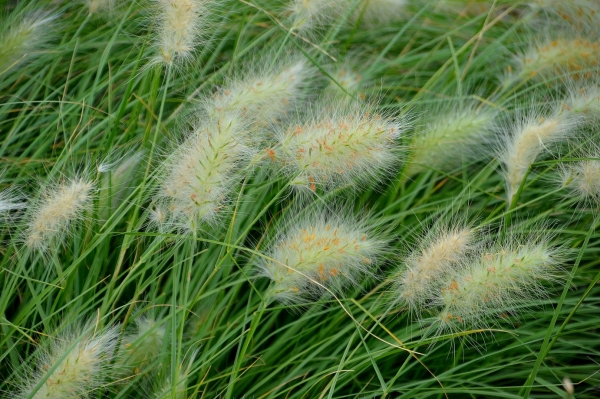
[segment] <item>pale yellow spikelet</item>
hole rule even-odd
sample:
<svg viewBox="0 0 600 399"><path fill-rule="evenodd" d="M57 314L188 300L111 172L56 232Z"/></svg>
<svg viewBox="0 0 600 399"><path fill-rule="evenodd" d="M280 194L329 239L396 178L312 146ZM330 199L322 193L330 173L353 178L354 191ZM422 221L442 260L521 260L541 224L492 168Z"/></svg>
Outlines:
<svg viewBox="0 0 600 399"><path fill-rule="evenodd" d="M580 26L592 22L598 22L600 19L600 3L596 0L535 0L529 3L535 11L542 11L549 14L553 14L570 24L576 26Z"/></svg>
<svg viewBox="0 0 600 399"><path fill-rule="evenodd" d="M524 53L517 57L516 61L517 65L516 72L509 80L513 79L548 78L559 76L566 72L574 79L589 78L597 74L597 69L600 65L600 41L592 37L581 36L577 37L570 37L564 36L537 43Z"/></svg>
<svg viewBox="0 0 600 399"><path fill-rule="evenodd" d="M440 288L440 284L442 280L460 266L476 247L476 236L472 229L460 224L448 225L443 222L433 227L426 238L421 243L418 248L409 255L405 261L406 268L395 282L396 290L399 294L399 301L406 304L411 312L418 315L427 305L433 296L435 290Z"/></svg>
<svg viewBox="0 0 600 399"><path fill-rule="evenodd" d="M596 84L590 84L586 82L586 84L575 85L569 89L569 92L562 104L563 111L586 117L584 118L591 122L597 122L600 118L600 87Z"/></svg>
<svg viewBox="0 0 600 399"><path fill-rule="evenodd" d="M409 149L408 165L405 170L405 175L409 177L430 169L446 172L451 172L453 168L460 166L462 162L477 160L480 155L486 151L480 151L490 140L494 132L496 112L491 109L482 109L469 105L463 105L452 107L446 105L439 109L426 110L422 121L415 124L417 127L414 132Z"/></svg>
<svg viewBox="0 0 600 399"><path fill-rule="evenodd" d="M526 235L509 235L509 237L481 250L479 255L454 274L446 277L443 287L438 292L431 307L439 309L438 319L441 330L465 330L471 328L487 328L495 319L514 313L526 306L529 300L547 296L547 289L541 284L545 281L553 281L558 279L563 256L561 248L551 246L544 226L539 226L541 231Z"/></svg>
<svg viewBox="0 0 600 399"><path fill-rule="evenodd" d="M199 120L191 133L164 162L164 171L158 191L154 198L156 206L152 209L153 217L157 220L164 218L166 213L167 225L184 232L190 233L217 222L225 210L232 193L241 182L241 178L249 166L254 153L248 136L247 123L240 114L229 113L218 119Z"/></svg>
<svg viewBox="0 0 600 399"><path fill-rule="evenodd" d="M285 303L302 301L308 298L321 295L328 290L338 293L346 287L359 284L361 277L372 275L376 263L386 250L386 243L368 226L367 222L350 216L340 216L335 212L318 209L311 209L299 215L299 218L290 220L286 228L280 231L267 250L266 255L259 263L260 275L271 279L274 283L271 292L273 297Z"/></svg>
<svg viewBox="0 0 600 399"><path fill-rule="evenodd" d="M41 10L26 15L20 18L10 17L2 22L3 26L0 29L0 73L17 65L33 58L35 54L41 51L52 37L52 27L58 15Z"/></svg>
<svg viewBox="0 0 600 399"><path fill-rule="evenodd" d="M600 201L600 160L590 160L592 159L567 164L563 166L559 174L559 178L562 186L566 188L570 194L569 198L575 198L581 202L596 203ZM593 153L585 158L593 158L600 159L600 154Z"/></svg>
<svg viewBox="0 0 600 399"><path fill-rule="evenodd" d="M334 0L291 0L289 11L291 15L291 30L306 34L325 25L330 22L335 20L336 17L340 15L346 3Z"/></svg>
<svg viewBox="0 0 600 399"><path fill-rule="evenodd" d="M550 148L556 143L563 141L571 136L576 128L581 123L581 119L566 113L556 112L546 117L533 113L517 120L513 126L509 128L505 134L504 143L500 150L500 160L503 165L507 191L508 202L511 203L513 198L516 194L531 166L539 156Z"/></svg>
<svg viewBox="0 0 600 399"><path fill-rule="evenodd" d="M361 104L349 108L344 104L322 108L316 114L297 124L293 123L278 132L279 145L267 153L270 159L282 167L282 172L292 179L292 187L300 189L308 189L314 192L319 188L329 189L349 184L355 187L380 181L399 161L399 145L397 141L408 125L405 121L391 118L370 112L368 106Z"/></svg>
<svg viewBox="0 0 600 399"><path fill-rule="evenodd" d="M69 228L76 222L81 220L85 215L85 211L91 206L95 188L94 182L80 177L62 182L56 187L49 187L32 206L24 238L25 244L30 248L42 251L49 249L52 245L59 245L64 238L69 234Z"/></svg>
<svg viewBox="0 0 600 399"><path fill-rule="evenodd" d="M189 60L197 47L200 44L202 35L205 28L205 17L207 12L205 0L154 0L157 7L156 13L157 27L155 42L156 54L152 63L157 63L164 64L169 66L179 62Z"/></svg>
<svg viewBox="0 0 600 399"><path fill-rule="evenodd" d="M291 107L303 100L302 90L306 85L312 71L304 60L282 61L281 66L271 71L246 72L243 77L233 79L206 102L204 107L209 115L214 118L219 118L221 114L232 112L241 114L244 118L248 118L263 125L267 125L283 115ZM252 69L260 69L256 67Z"/></svg>
<svg viewBox="0 0 600 399"><path fill-rule="evenodd" d="M49 399L72 399L87 398L93 391L98 389L115 370L110 363L114 353L118 335L118 326L114 326L100 331L94 331L90 326L82 330L88 332L74 332L62 334L55 338L47 345L38 349L35 357L37 361L36 368L31 374L19 393L18 398ZM43 383L38 384L47 377ZM39 389L35 389L39 385Z"/></svg>

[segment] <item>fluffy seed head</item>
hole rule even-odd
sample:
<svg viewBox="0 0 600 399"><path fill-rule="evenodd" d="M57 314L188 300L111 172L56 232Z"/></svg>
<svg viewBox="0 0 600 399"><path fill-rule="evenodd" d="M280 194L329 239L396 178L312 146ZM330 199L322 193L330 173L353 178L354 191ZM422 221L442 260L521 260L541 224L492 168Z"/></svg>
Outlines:
<svg viewBox="0 0 600 399"><path fill-rule="evenodd" d="M579 25L583 23L597 22L600 18L600 4L595 0L535 0L530 3L534 10L541 10L549 14L554 14L570 24Z"/></svg>
<svg viewBox="0 0 600 399"><path fill-rule="evenodd" d="M118 326L114 326L101 332L93 331L86 333L74 333L64 334L55 339L45 347L37 350L35 357L37 362L36 369L32 372L17 398L31 397L35 399L42 399L87 398L91 392L100 387L107 378L114 370L110 363L113 356L118 336ZM36 386L49 372L50 374L38 390L34 392ZM57 366L51 373L51 368Z"/></svg>
<svg viewBox="0 0 600 399"><path fill-rule="evenodd" d="M527 115L514 123L506 132L503 145L500 151L500 159L503 165L509 203L518 190L529 168L542 152L556 143L564 140L570 136L581 120L565 113L555 113L547 117L543 117L533 114Z"/></svg>
<svg viewBox="0 0 600 399"><path fill-rule="evenodd" d="M440 310L439 319L442 329L486 328L489 324L488 320L493 317L504 316L509 313L515 313L517 309L527 305L528 301L546 296L546 291L541 282L556 280L560 259L560 250L551 246L546 238L526 237L519 239L493 245L485 249L470 263L446 279L443 287L432 302L433 306Z"/></svg>
<svg viewBox="0 0 600 399"><path fill-rule="evenodd" d="M0 73L16 64L28 59L32 58L34 54L44 48L44 47L52 37L50 33L54 22L57 16L43 11L39 11L30 14L19 20L13 19L3 22L5 25L0 28Z"/></svg>
<svg viewBox="0 0 600 399"><path fill-rule="evenodd" d="M562 107L564 111L583 116L590 121L598 121L600 118L600 87L597 85L591 85L587 84L585 85L575 86L569 90L569 93L565 101L563 102Z"/></svg>
<svg viewBox="0 0 600 399"><path fill-rule="evenodd" d="M359 4L356 11L356 18L360 18L365 25L370 26L375 26L388 24L400 19L404 15L407 4L407 0L365 0L364 5Z"/></svg>
<svg viewBox="0 0 600 399"><path fill-rule="evenodd" d="M140 317L135 320L136 326L136 331L124 337L120 348L121 352L120 359L127 368L133 368L136 374L140 372L140 368L146 364L153 361L159 355L162 348L165 337L165 329L164 325L159 325L156 319L149 317Z"/></svg>
<svg viewBox="0 0 600 399"><path fill-rule="evenodd" d="M567 188L572 194L582 202L596 202L600 201L600 161L592 160L587 160L566 165L562 170L560 174L560 179L563 187ZM588 158L600 158L600 154L593 154Z"/></svg>
<svg viewBox="0 0 600 399"><path fill-rule="evenodd" d="M155 39L156 55L152 63L171 65L180 61L188 60L192 55L196 47L200 41L205 23L204 19L206 12L206 5L204 0L154 0L157 6L156 15L156 22L158 26Z"/></svg>
<svg viewBox="0 0 600 399"><path fill-rule="evenodd" d="M184 399L188 397L186 393L187 391L187 381L190 375L191 368L193 364L196 353L195 351L187 362L187 367L183 364L178 364L177 371L176 382L172 380L170 376L166 377L160 375L158 379L153 385L151 392L147 392L145 397L156 399Z"/></svg>
<svg viewBox="0 0 600 399"><path fill-rule="evenodd" d="M247 131L247 124L241 116L231 113L219 119L200 120L189 136L166 160L164 164L165 173L155 197L154 215L157 220L164 217L164 212L168 211L167 223L184 232L198 231L205 223L214 224L223 213L231 194L239 185L244 172L248 167L254 153L248 144Z"/></svg>
<svg viewBox="0 0 600 399"><path fill-rule="evenodd" d="M90 14L96 14L100 12L109 12L113 10L115 6L115 0L83 0L88 9Z"/></svg>
<svg viewBox="0 0 600 399"><path fill-rule="evenodd" d="M349 285L359 285L361 276L372 275L375 264L386 249L386 244L364 223L355 218L338 216L331 212L320 210L309 210L289 222L287 227L279 232L265 253L265 258L259 262L260 275L271 279L274 283L272 291L273 297L285 303L299 302L308 297L317 297L325 292L315 281L335 292L339 292Z"/></svg>
<svg viewBox="0 0 600 399"><path fill-rule="evenodd" d="M332 71L330 74L336 82L331 81L325 90L325 94L340 101L350 102L353 101L355 96L364 99L364 95L359 93L359 89L361 85L362 76L347 65L346 65Z"/></svg>
<svg viewBox="0 0 600 399"><path fill-rule="evenodd" d="M325 110L316 116L307 118L305 122L291 125L279 133L279 144L275 149L268 149L268 155L271 160L281 163L283 172L292 178L292 186L316 191L318 187L332 188L348 184L356 185L369 184L378 180L397 164L399 156L397 140L406 127L406 123L366 111L363 107L350 108L341 106L342 112Z"/></svg>
<svg viewBox="0 0 600 399"><path fill-rule="evenodd" d="M510 77L513 79L525 79L538 77L543 78L554 77L563 73L568 73L574 78L590 77L594 74L587 70L598 66L600 61L600 41L581 36L573 38L560 38L539 43L532 47L523 54L517 57L516 61L517 67L517 75Z"/></svg>
<svg viewBox="0 0 600 399"><path fill-rule="evenodd" d="M95 189L94 182L81 178L75 178L70 180L63 182L56 187L43 193L37 201L33 204L26 230L24 240L26 245L30 248L42 251L47 250L50 246L59 244L64 237L68 235L68 229L74 223L82 219L85 215L85 211L91 206Z"/></svg>
<svg viewBox="0 0 600 399"><path fill-rule="evenodd" d="M334 20L336 16L340 14L345 4L346 3L329 0L292 0L289 9L291 16L291 30L298 31L302 33L307 33L324 25Z"/></svg>
<svg viewBox="0 0 600 399"><path fill-rule="evenodd" d="M275 118L282 115L292 105L299 102L302 98L302 90L309 78L311 70L303 59L286 65L277 72L260 72L252 74L241 79L235 79L211 98L204 107L212 117L218 117L221 113L235 112L240 113L245 118L249 118L263 124L268 124Z"/></svg>
<svg viewBox="0 0 600 399"><path fill-rule="evenodd" d="M482 152L476 150L489 141L494 131L495 123L495 112L491 110L479 110L473 107L464 107L450 111L444 111L440 114L436 112L432 112L428 119L414 134L410 147L409 165L405 172L408 177L414 175L430 168L447 172L460 165L462 161L473 157Z"/></svg>
<svg viewBox="0 0 600 399"><path fill-rule="evenodd" d="M458 266L462 264L476 247L476 238L474 232L466 226L457 224L453 226L442 225L434 226L428 236L421 244L418 249L412 252L405 261L406 269L399 277L396 282L396 292L400 293L399 302L407 305L413 314L419 315L431 299L435 290L439 290L441 281L453 273Z"/></svg>

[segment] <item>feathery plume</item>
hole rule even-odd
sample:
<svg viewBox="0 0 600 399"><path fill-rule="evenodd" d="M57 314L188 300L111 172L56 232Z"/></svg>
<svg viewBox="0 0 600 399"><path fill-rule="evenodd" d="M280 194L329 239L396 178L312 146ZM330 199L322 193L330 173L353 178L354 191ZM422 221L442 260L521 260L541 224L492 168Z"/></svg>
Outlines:
<svg viewBox="0 0 600 399"><path fill-rule="evenodd" d="M135 332L124 337L120 348L121 353L119 357L125 368L129 369L133 367L136 374L140 372L140 368L157 357L163 347L163 342L165 338L165 329L164 325L160 325L157 320L151 317L143 316L135 319L136 328Z"/></svg>
<svg viewBox="0 0 600 399"><path fill-rule="evenodd" d="M567 188L580 202L596 202L600 201L600 161L594 160L586 160L584 161L569 164L563 167L559 174L562 187ZM586 158L596 158L600 159L600 154L595 153Z"/></svg>
<svg viewBox="0 0 600 399"><path fill-rule="evenodd" d="M552 145L568 138L581 121L571 114L557 112L546 117L541 116L534 111L524 117L519 119L506 131L499 157L504 169L504 176L506 181L508 202L510 203L517 192L530 167L542 152Z"/></svg>
<svg viewBox="0 0 600 399"><path fill-rule="evenodd" d="M496 112L490 109L480 109L470 106L464 106L459 108L445 109L440 112L430 112L427 117L427 121L417 128L413 136L409 150L408 165L405 170L406 176L412 176L430 168L447 172L460 165L462 161L472 159L483 151L476 151L484 145L489 142L494 131Z"/></svg>
<svg viewBox="0 0 600 399"><path fill-rule="evenodd" d="M347 65L344 65L332 71L330 74L335 81L331 81L325 89L325 96L328 96L339 101L349 102L354 101L356 96L357 97L364 100L364 95L358 92L361 86L362 80L362 76Z"/></svg>
<svg viewBox="0 0 600 399"><path fill-rule="evenodd" d="M157 29L155 42L156 54L153 60L154 64L164 64L169 66L179 62L189 60L193 53L195 48L199 43L206 23L205 18L207 12L205 0L154 0L157 7L156 11Z"/></svg>
<svg viewBox="0 0 600 399"><path fill-rule="evenodd" d="M535 11L543 11L549 14L553 14L567 22L574 25L598 21L600 18L600 4L595 0L533 0L530 4Z"/></svg>
<svg viewBox="0 0 600 399"><path fill-rule="evenodd" d="M342 217L333 212L320 209L310 209L289 222L285 228L277 234L259 264L259 275L271 279L274 283L271 293L274 298L284 303L301 302L304 298L317 297L326 292L316 282L335 292L341 292L346 286L359 285L362 277L374 275L374 266L386 250L386 244L366 222L367 218Z"/></svg>
<svg viewBox="0 0 600 399"><path fill-rule="evenodd" d="M25 243L28 247L41 251L47 250L53 245L59 245L61 241L68 233L69 226L83 218L87 209L92 205L92 198L95 191L94 183L83 178L79 177L61 183L57 187L49 189L43 193L40 197L31 207L30 219L25 230Z"/></svg>
<svg viewBox="0 0 600 399"><path fill-rule="evenodd" d="M372 113L363 105L349 107L342 104L338 107L326 107L303 123L293 124L278 132L278 147L268 150L269 159L281 163L283 173L292 178L292 186L298 188L307 188L315 192L318 187L333 188L347 184L360 185L377 181L397 164L399 156L399 148L397 140L406 128L407 122L400 120L396 120Z"/></svg>
<svg viewBox="0 0 600 399"><path fill-rule="evenodd" d="M404 15L406 7L408 3L407 0L365 0L363 4L358 6L355 13L356 19L360 18L363 23L368 26L375 26L388 24L400 19Z"/></svg>
<svg viewBox="0 0 600 399"><path fill-rule="evenodd" d="M214 224L222 213L232 192L238 187L243 175L247 169L254 154L247 136L247 122L239 115L230 112L219 119L200 120L190 135L164 162L165 172L158 191L155 196L154 216L160 216L159 212L168 211L167 223L184 232L193 232L198 230L205 224Z"/></svg>
<svg viewBox="0 0 600 399"><path fill-rule="evenodd" d="M88 9L89 14L93 15L97 14L101 12L109 12L113 10L115 6L115 0L83 0Z"/></svg>
<svg viewBox="0 0 600 399"><path fill-rule="evenodd" d="M291 26L290 30L304 33L308 33L334 20L341 12L346 3L332 0L292 0L289 9L291 16Z"/></svg>
<svg viewBox="0 0 600 399"><path fill-rule="evenodd" d="M187 389L187 381L190 375L194 360L197 354L195 351L187 362L187 366L184 367L184 364L178 364L176 382L172 381L170 376L162 379L155 383L152 392L147 393L146 397L156 399L184 399L188 397L186 393Z"/></svg>
<svg viewBox="0 0 600 399"><path fill-rule="evenodd" d="M541 282L557 280L562 256L560 248L552 247L542 228L539 236L529 235L511 235L509 238L481 250L479 255L453 275L446 278L443 287L432 301L432 305L439 310L440 329L486 328L489 324L488 320L493 317L516 313L517 309L526 306L529 300L546 297L547 293Z"/></svg>
<svg viewBox="0 0 600 399"><path fill-rule="evenodd" d="M441 288L440 284L448 275L452 275L461 264L470 256L477 247L477 239L473 230L461 223L455 223L439 222L433 227L417 249L410 254L405 261L406 268L395 282L395 292L400 292L399 302L407 305L413 314L418 315L426 308L435 291Z"/></svg>
<svg viewBox="0 0 600 399"><path fill-rule="evenodd" d="M564 36L557 39L544 41L533 46L524 53L518 56L515 61L517 71L509 76L506 82L507 84L517 80L540 77L544 78L554 77L568 72L574 78L584 77L588 78L597 73L587 70L599 67L600 57L600 41L583 36L579 37L568 38Z"/></svg>
<svg viewBox="0 0 600 399"><path fill-rule="evenodd" d="M221 114L230 112L241 113L244 118L249 118L262 124L267 124L277 117L283 115L285 111L302 99L302 90L306 85L312 70L307 65L305 60L299 60L294 62L284 63L277 73L267 71L247 72L242 79L234 79L225 87L221 89L210 99L206 103L204 107L209 115L214 118L218 118Z"/></svg>
<svg viewBox="0 0 600 399"><path fill-rule="evenodd" d="M569 92L565 100L562 105L563 111L583 116L591 122L600 120L600 86L593 84L583 84L581 85L575 85L569 89Z"/></svg>
<svg viewBox="0 0 600 399"><path fill-rule="evenodd" d="M87 398L91 392L98 389L114 371L114 367L110 365L118 338L118 326L114 326L101 331L94 331L62 334L44 347L39 348L34 356L37 363L37 368L31 374L19 393L18 398L32 397L34 399L42 399ZM94 327L86 327L84 331L92 329ZM39 389L35 389L39 385Z"/></svg>
<svg viewBox="0 0 600 399"><path fill-rule="evenodd" d="M11 18L3 23L3 29L0 29L0 73L9 68L25 60L29 60L46 45L52 37L50 33L57 15L42 11L38 11L29 14L21 19Z"/></svg>

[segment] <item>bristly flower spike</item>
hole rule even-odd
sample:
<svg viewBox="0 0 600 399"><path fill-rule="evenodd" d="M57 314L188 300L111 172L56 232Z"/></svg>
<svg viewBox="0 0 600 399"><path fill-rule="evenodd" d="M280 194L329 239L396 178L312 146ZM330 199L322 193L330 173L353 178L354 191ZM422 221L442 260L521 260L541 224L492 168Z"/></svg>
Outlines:
<svg viewBox="0 0 600 399"><path fill-rule="evenodd" d="M406 268L395 281L395 292L399 293L398 302L407 305L411 313L418 316L428 305L436 290L441 289L441 282L448 276L453 274L472 254L476 250L479 243L476 233L472 229L461 223L454 223L440 222L433 226L416 250L409 254L404 263Z"/></svg>
<svg viewBox="0 0 600 399"><path fill-rule="evenodd" d="M559 175L561 186L565 188L572 194L570 198L576 198L579 202L588 203L593 203L597 204L600 200L600 154L593 153L585 158L595 158L599 160L590 159L573 163L564 164L561 169Z"/></svg>
<svg viewBox="0 0 600 399"><path fill-rule="evenodd" d="M29 14L21 19L11 19L3 22L4 26L0 30L0 74L18 63L31 59L34 54L44 48L44 47L52 37L51 28L58 15L42 11L38 11Z"/></svg>
<svg viewBox="0 0 600 399"><path fill-rule="evenodd" d="M292 187L300 189L308 189L314 192L319 188L330 189L346 185L359 186L373 183L378 181L397 165L400 157L400 147L397 141L409 124L404 120L391 118L369 111L369 107L363 104L347 106L342 103L339 107L324 106L319 112L303 121L293 124L278 132L278 146L267 154L276 165L281 165L283 173L291 178Z"/></svg>
<svg viewBox="0 0 600 399"><path fill-rule="evenodd" d="M79 177L64 181L54 188L50 187L32 204L24 236L24 242L29 248L44 252L53 246L60 245L61 241L68 235L70 226L84 218L85 212L92 204L92 200L96 190L93 182L82 177Z"/></svg>
<svg viewBox="0 0 600 399"><path fill-rule="evenodd" d="M271 123L274 119L281 116L292 106L299 103L303 97L302 89L307 85L312 70L303 59L289 62L282 62L283 66L278 68L277 72L262 71L246 73L244 77L240 79L235 78L203 104L210 117L219 119L223 114L232 112L240 114L245 118L250 119L264 125Z"/></svg>
<svg viewBox="0 0 600 399"><path fill-rule="evenodd" d="M342 11L345 3L343 2L328 0L292 0L289 9L291 16L291 25L290 29L304 34L309 33L335 19Z"/></svg>
<svg viewBox="0 0 600 399"><path fill-rule="evenodd" d="M39 348L34 356L37 363L35 368L26 378L26 382L18 394L17 398L50 399L63 399L67 398L80 399L87 398L92 391L96 390L115 372L115 368L111 364L118 337L118 326L107 328L102 331L93 331L93 326L88 326L83 330L92 330L85 333L70 333L62 334L44 347Z"/></svg>
<svg viewBox="0 0 600 399"><path fill-rule="evenodd" d="M443 286L432 302L432 310L438 312L439 330L463 330L473 328L487 328L492 320L512 314L525 307L533 299L543 298L548 294L542 283L546 281L554 281L559 279L560 265L563 257L562 250L551 245L542 227L541 233L534 235L511 234L508 238L482 249L477 257L454 274L446 278Z"/></svg>
<svg viewBox="0 0 600 399"><path fill-rule="evenodd" d="M540 154L556 143L563 141L570 137L581 122L581 118L578 118L571 114L562 112L555 112L547 116L542 116L534 111L528 115L517 119L511 127L505 132L504 141L500 149L499 157L504 169L504 175L506 183L508 204L510 204L522 183L530 168Z"/></svg>
<svg viewBox="0 0 600 399"><path fill-rule="evenodd" d="M567 72L572 78L589 78L598 73L587 69L597 68L600 64L600 41L591 39L585 36L569 38L563 36L556 39L544 41L534 46L516 58L516 71L507 77L504 85L509 85L516 81L533 78L553 78Z"/></svg>
<svg viewBox="0 0 600 399"><path fill-rule="evenodd" d="M196 47L200 44L202 35L206 24L207 4L206 0L153 0L156 4L156 11L157 29L155 41L155 55L152 63L170 66L190 59Z"/></svg>
<svg viewBox="0 0 600 399"><path fill-rule="evenodd" d="M231 195L238 186L255 153L251 146L247 128L248 124L239 114L230 113L219 119L200 120L189 136L164 162L164 172L158 191L154 197L155 206L152 210L155 220L166 216L166 224L182 232L191 233L202 229L205 225L215 224L224 211Z"/></svg>
<svg viewBox="0 0 600 399"><path fill-rule="evenodd" d="M416 123L417 127L409 147L408 165L405 169L405 175L409 177L429 169L451 172L453 168L460 166L462 161L475 160L484 151L479 151L483 146L490 141L496 126L496 112L490 109L480 109L473 106L462 106L457 108L439 110L442 112L427 112L427 117L423 124Z"/></svg>
<svg viewBox="0 0 600 399"><path fill-rule="evenodd" d="M300 302L326 294L328 290L337 294L349 286L360 285L361 278L374 275L375 266L387 249L387 244L366 222L360 221L367 219L347 216L340 216L335 212L319 209L309 209L288 222L286 227L278 233L258 265L260 276L267 277L273 281L271 296L284 303Z"/></svg>

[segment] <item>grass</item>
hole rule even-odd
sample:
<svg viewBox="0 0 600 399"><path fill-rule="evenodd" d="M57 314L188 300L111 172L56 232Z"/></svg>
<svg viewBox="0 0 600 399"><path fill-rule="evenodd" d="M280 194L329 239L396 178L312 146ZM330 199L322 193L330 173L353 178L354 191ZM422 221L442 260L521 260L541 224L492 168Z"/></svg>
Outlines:
<svg viewBox="0 0 600 399"><path fill-rule="evenodd" d="M83 175L99 188L83 222L69 226L68 238L43 255L22 245L23 229L35 208L6 213L1 225L0 300L0 391L9 399L23 386L23 377L36 367L35 348L49 340L60 339L61 333L92 322L94 332L118 323L121 339L135 330L136 320L150 316L164 333L155 357L105 381L86 395L98 398L420 398L430 397L513 398L598 398L600 301L597 221L598 202L579 202L551 181L560 166L583 158L579 150L596 146L596 124L586 125L568 145L535 162L512 204L507 205L505 185L493 142L467 149L449 170L426 169L408 179L405 162L368 188L348 187L301 196L289 190L289 181L261 163L244 175L220 221L192 235L146 227L152 194L160 185L161 162L184 135L196 105L250 65L269 65L290 54L305 58L317 71L304 92L310 104L332 81L334 66L352 64L363 82L356 97L377 100L377 111L402 116L418 127L446 104L477 104L498 112L496 126L507 126L518 114L564 96L567 71L550 77L526 79L509 87L502 83L514 55L524 51L535 33L530 20L549 25L556 22L551 14L533 17L527 3L411 1L400 20L365 28L334 17L320 30L305 36L286 30L285 6L272 0L248 1L223 0L210 15L205 44L198 46L191 60L174 68L149 65L154 23L146 17L152 1L123 1L111 14L90 15L84 3L37 0L30 2L3 1L3 20L16 19L43 8L59 14L47 32L49 43L5 67L0 62L0 188L18 188L30 204L64 176ZM510 223L529 233L543 227L568 253L558 283L546 283L548 295L523 302L519 314L491 319L484 328L467 328L437 336L435 326L420 322L399 302L390 282L404 267L403 260L435 220L459 214L495 238L504 235ZM349 215L368 215L368 225L390 238L390 247L378 271L379 279L368 279L340 294L312 298L300 305L269 300L270 281L256 277L256 267L278 230L297 217L299 210L326 205L341 208ZM124 172L115 168L100 174L97 167L109 160L129 159L135 153L140 159ZM349 18L365 4L356 0L343 10ZM574 395L566 392L565 378L574 383ZM485 12L471 12L473 3L483 3ZM116 371L124 360L117 356L111 365ZM401 145L410 146L410 134L404 134ZM39 398L31 391L21 397Z"/></svg>

